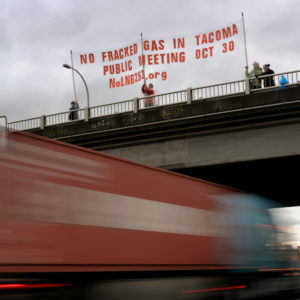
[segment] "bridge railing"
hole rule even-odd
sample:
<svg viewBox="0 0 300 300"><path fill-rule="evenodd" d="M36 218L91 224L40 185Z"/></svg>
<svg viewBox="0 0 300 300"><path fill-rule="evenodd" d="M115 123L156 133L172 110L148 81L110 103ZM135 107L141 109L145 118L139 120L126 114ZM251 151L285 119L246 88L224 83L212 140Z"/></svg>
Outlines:
<svg viewBox="0 0 300 300"><path fill-rule="evenodd" d="M111 115L118 113L121 113L133 111L134 107L134 105L133 100L129 100L125 101L109 104L99 106L91 107L90 110L90 116L91 118L104 116Z"/></svg>
<svg viewBox="0 0 300 300"><path fill-rule="evenodd" d="M56 125L65 123L70 122L69 117L69 110L64 112L47 115L44 115L40 117L32 118L8 123L8 129L15 130L27 130L31 129L42 128L42 129L46 126ZM80 109L78 110L73 110L78 112L78 119L74 120L75 121L81 120L85 119L85 115L84 113L85 109Z"/></svg>
<svg viewBox="0 0 300 300"><path fill-rule="evenodd" d="M297 71L292 71L280 73L273 74L271 75L259 76L260 81L261 79L262 87L263 85L264 79L268 78L273 77L275 85L276 86L272 86L260 88L261 89L268 89L281 86L280 81L281 77L284 76L288 81L289 83L285 85L288 86L296 84L300 84L300 70L295 70ZM256 79L252 78L254 79L250 79L250 81ZM258 90L256 89L251 89L254 90Z"/></svg>
<svg viewBox="0 0 300 300"><path fill-rule="evenodd" d="M64 112L47 115L46 114L45 118L44 126L54 125L61 124L68 122L70 122L69 117L70 112L68 111ZM80 110L73 110L73 112L77 111L78 117L79 118L75 120L84 120L85 118L84 111L86 110L82 109L78 109Z"/></svg>
<svg viewBox="0 0 300 300"><path fill-rule="evenodd" d="M148 108L145 104L148 100L153 100L153 105L156 106L162 106L174 104L179 103L187 102L187 90L179 90L181 91L177 91L170 93L166 93L150 96L138 98L138 105L139 109Z"/></svg>
<svg viewBox="0 0 300 300"><path fill-rule="evenodd" d="M238 80L240 81L235 81L219 84L212 85L203 87L193 88L193 100L204 99L220 97L228 95L241 94L245 93L245 80Z"/></svg>
<svg viewBox="0 0 300 300"><path fill-rule="evenodd" d="M8 130L16 130L21 131L31 129L40 128L42 127L41 122L41 117L34 117L36 118L31 118L29 119L10 122L7 124Z"/></svg>
<svg viewBox="0 0 300 300"><path fill-rule="evenodd" d="M146 97L142 97L115 103L107 104L78 110L78 120L69 120L69 111L52 114L8 123L8 130L27 130L40 128L42 129L47 126L62 124L84 120L121 113L128 112L135 112L150 108L144 104L152 97L154 106L163 106L181 103L191 103L195 101L221 97L239 94L248 94L256 90L270 89L279 88L281 76L285 76L289 83L285 86L289 86L297 84L300 85L300 70L278 73L259 77L262 83L264 78L273 77L276 86L268 87L264 87L257 89L250 89L250 82L256 78L247 79L206 86L202 87L190 88L183 90L160 94Z"/></svg>

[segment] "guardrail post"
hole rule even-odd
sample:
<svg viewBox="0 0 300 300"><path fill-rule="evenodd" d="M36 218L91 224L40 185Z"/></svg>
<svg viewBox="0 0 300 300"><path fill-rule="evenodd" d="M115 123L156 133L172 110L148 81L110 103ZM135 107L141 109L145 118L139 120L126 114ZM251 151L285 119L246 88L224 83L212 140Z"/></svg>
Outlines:
<svg viewBox="0 0 300 300"><path fill-rule="evenodd" d="M245 81L245 94L250 94L250 82L249 78L246 78Z"/></svg>
<svg viewBox="0 0 300 300"><path fill-rule="evenodd" d="M43 129L45 128L46 122L46 116L44 115L43 114L40 118L40 128Z"/></svg>
<svg viewBox="0 0 300 300"><path fill-rule="evenodd" d="M134 106L133 104L134 108L133 106L134 113L137 113L139 109L139 98L137 97L133 99L133 102Z"/></svg>
<svg viewBox="0 0 300 300"><path fill-rule="evenodd" d="M85 107L87 108L84 108L84 120L87 121L89 120L89 107Z"/></svg>
<svg viewBox="0 0 300 300"><path fill-rule="evenodd" d="M192 92L192 88L189 88L185 91L187 91L187 103L190 104L192 103L193 97Z"/></svg>

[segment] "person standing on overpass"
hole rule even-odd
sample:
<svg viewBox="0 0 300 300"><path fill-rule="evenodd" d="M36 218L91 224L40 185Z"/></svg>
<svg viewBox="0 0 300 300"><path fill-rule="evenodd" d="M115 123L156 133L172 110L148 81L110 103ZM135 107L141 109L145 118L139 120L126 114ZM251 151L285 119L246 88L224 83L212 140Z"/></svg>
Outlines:
<svg viewBox="0 0 300 300"><path fill-rule="evenodd" d="M153 84L151 83L149 83L148 87L146 82L146 81L145 81L142 87L142 91L145 97L146 95L147 97L145 100L144 98L144 106L146 107L150 107L154 105L154 98L152 97L148 97L155 94L155 92L153 88Z"/></svg>
<svg viewBox="0 0 300 300"><path fill-rule="evenodd" d="M274 77L272 76L267 77L263 78L264 83L264 87L268 87L275 86ZM264 73L263 71L262 76L265 75L270 75L274 74L274 72L271 68L270 70L270 64L264 64L263 67Z"/></svg>
<svg viewBox="0 0 300 300"><path fill-rule="evenodd" d="M78 112L79 106L77 101L75 100L71 102L71 107L69 109L70 113L69 111L69 120L77 120L78 118Z"/></svg>
<svg viewBox="0 0 300 300"><path fill-rule="evenodd" d="M250 88L253 89L257 89L261 88L261 79L258 77L261 76L263 72L261 68L259 63L255 61L254 61L252 65L253 65L253 68L249 73L248 66L245 67L245 73L247 78L250 78Z"/></svg>

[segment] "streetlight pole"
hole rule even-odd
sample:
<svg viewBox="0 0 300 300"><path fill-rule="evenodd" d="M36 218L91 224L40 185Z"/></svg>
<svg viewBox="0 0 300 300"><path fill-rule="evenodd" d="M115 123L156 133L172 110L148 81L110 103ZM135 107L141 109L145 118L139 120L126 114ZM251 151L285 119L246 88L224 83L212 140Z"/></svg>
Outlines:
<svg viewBox="0 0 300 300"><path fill-rule="evenodd" d="M89 101L89 93L87 85L85 80L82 75L81 75L79 71L67 64L63 64L63 68L64 67L68 69L71 69L78 73L78 74L82 79L84 83L86 89L87 95L87 105L88 111L90 106Z"/></svg>

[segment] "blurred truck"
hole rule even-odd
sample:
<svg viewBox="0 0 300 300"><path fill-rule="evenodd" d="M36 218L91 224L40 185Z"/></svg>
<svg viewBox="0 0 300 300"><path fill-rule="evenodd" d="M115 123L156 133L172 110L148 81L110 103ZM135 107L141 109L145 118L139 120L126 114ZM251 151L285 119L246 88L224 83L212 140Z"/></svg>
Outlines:
<svg viewBox="0 0 300 300"><path fill-rule="evenodd" d="M180 288L180 297L186 297L189 291L213 291L217 282L227 291L247 289L256 277L266 276L267 271L287 268L285 261L276 250L276 227L272 222L267 210L271 205L267 200L219 185L90 150L21 132L10 132L0 150L0 292L13 293L26 290L59 289L72 291L81 299L93 299L105 294L105 299L125 299L121 281L127 282L125 290L136 280L143 278L197 278L202 282L198 284L174 284L175 289ZM149 290L141 297L138 289L128 293L128 299L154 298ZM212 277L219 280L204 284L203 279ZM170 297L166 295L162 299L176 299L173 288ZM117 288L107 288L113 282L118 282ZM70 299L75 299L74 293L70 293ZM120 296L114 298L114 293Z"/></svg>

